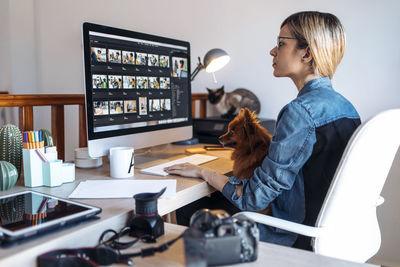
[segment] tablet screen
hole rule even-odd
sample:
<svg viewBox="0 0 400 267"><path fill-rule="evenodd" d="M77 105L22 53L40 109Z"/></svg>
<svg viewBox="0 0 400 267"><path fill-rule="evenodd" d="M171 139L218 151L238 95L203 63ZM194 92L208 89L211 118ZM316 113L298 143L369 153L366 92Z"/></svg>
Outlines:
<svg viewBox="0 0 400 267"><path fill-rule="evenodd" d="M26 191L8 196L0 197L0 227L7 232L12 233L23 232L27 232L29 228L46 228L47 225L62 224L69 222L67 221L87 216L93 214L98 213L100 209L83 204L71 201L59 199L59 198L30 191Z"/></svg>

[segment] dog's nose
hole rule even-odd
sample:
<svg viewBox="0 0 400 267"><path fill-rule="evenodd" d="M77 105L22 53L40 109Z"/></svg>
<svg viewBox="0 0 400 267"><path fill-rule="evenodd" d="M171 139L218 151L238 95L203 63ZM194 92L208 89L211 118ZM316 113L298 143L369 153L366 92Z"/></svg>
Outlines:
<svg viewBox="0 0 400 267"><path fill-rule="evenodd" d="M220 144L223 145L224 145L224 143L221 138L222 137L218 137L217 139Z"/></svg>

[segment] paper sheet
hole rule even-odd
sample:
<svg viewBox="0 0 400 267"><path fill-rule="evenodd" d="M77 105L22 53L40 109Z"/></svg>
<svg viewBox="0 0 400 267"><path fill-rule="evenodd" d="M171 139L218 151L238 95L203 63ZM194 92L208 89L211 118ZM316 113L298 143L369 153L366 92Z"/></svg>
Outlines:
<svg viewBox="0 0 400 267"><path fill-rule="evenodd" d="M160 198L169 197L174 197L176 193L176 180L118 180L112 179L114 180L88 180L81 182L69 196L69 198L132 198L134 194L147 192L152 193L159 192L162 188L167 187L166 191L164 193Z"/></svg>

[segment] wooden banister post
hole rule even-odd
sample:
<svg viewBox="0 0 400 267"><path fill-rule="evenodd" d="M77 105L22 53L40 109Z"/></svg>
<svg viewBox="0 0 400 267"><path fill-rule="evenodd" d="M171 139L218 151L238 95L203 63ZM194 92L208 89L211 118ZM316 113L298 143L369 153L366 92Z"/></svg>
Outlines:
<svg viewBox="0 0 400 267"><path fill-rule="evenodd" d="M205 118L207 115L207 106L208 94L206 93L192 93L191 99L192 107L192 118L195 118L196 113L196 109L197 101L201 102L200 103L199 108L199 118Z"/></svg>
<svg viewBox="0 0 400 267"><path fill-rule="evenodd" d="M23 107L19 107L19 127L21 131L32 131L33 129L33 106L25 106Z"/></svg>
<svg viewBox="0 0 400 267"><path fill-rule="evenodd" d="M200 118L205 118L206 116L206 107L207 109L206 105L207 101L206 99L202 99L201 101L200 99Z"/></svg>
<svg viewBox="0 0 400 267"><path fill-rule="evenodd" d="M86 115L85 104L80 104L79 107L79 147L87 147L87 137L86 120Z"/></svg>
<svg viewBox="0 0 400 267"><path fill-rule="evenodd" d="M191 99L193 100L191 100L192 104L192 118L195 118L196 116L196 100Z"/></svg>
<svg viewBox="0 0 400 267"><path fill-rule="evenodd" d="M55 143L57 147L58 153L59 158L65 161L65 143L64 122L64 105L52 105L51 108L51 127L52 131L51 132L53 136Z"/></svg>

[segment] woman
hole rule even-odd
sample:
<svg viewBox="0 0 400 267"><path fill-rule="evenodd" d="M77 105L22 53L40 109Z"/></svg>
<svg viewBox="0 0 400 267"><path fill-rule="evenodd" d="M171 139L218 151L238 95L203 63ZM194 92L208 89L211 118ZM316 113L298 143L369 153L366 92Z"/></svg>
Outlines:
<svg viewBox="0 0 400 267"><path fill-rule="evenodd" d="M273 61L274 77L290 77L299 91L296 98L284 107L278 115L275 134L272 139L269 151L261 166L257 168L251 178L243 181L235 177L228 177L203 168L184 164L172 166L166 169L167 173L202 178L218 190L236 207L241 210L261 210L271 204L272 216L308 225L314 225L337 166L348 141L360 122L359 116L352 104L332 88L331 80L343 56L345 49L345 33L339 20L332 14L316 12L300 12L290 16L282 23L276 46L270 51ZM310 239L305 237L260 224L260 240L284 245L311 250ZM187 206L176 214L178 218L191 212Z"/></svg>

